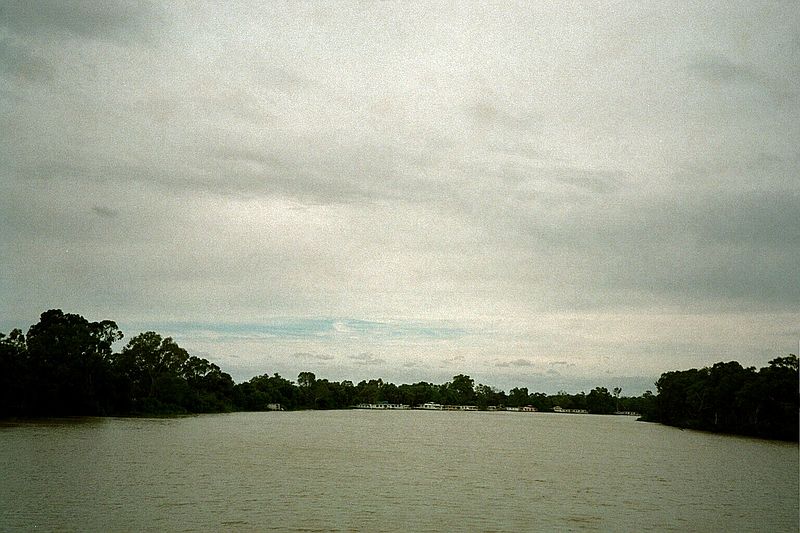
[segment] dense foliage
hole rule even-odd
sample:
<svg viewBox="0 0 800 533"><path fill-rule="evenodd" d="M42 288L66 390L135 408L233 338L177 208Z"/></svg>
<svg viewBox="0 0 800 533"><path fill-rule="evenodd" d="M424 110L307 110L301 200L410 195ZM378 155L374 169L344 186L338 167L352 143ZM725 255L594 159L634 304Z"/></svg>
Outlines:
<svg viewBox="0 0 800 533"><path fill-rule="evenodd" d="M444 384L420 383L396 385L379 379L358 382L320 380L311 372L300 372L296 383L275 374L262 374L238 385L214 363L190 355L170 338L164 338L152 331L135 336L117 353L111 347L124 337L113 321L90 322L78 315L49 310L25 334L18 329L0 337L0 417L25 416L114 415L220 412L237 410L300 409L327 409L344 408L363 403L391 403L417 405L429 402L451 405L475 405L483 410L492 406L516 407L531 406L541 411L552 411L554 407L605 414L623 411L641 413L644 419L677 426L797 440L798 390L798 360L794 355L773 360L758 372L734 362L717 364L709 368L664 373L656 383L658 396L648 391L640 397L623 397L619 388L596 387L587 394L529 392L527 388L513 388L507 393L460 374Z"/></svg>
<svg viewBox="0 0 800 533"><path fill-rule="evenodd" d="M153 332L143 333L131 339L119 354L112 351L112 344L124 337L113 321L91 322L78 315L64 313L60 310L51 310L42 314L38 324L31 326L26 335L17 329L6 336L0 333L0 416L120 415L226 411L233 409L232 394L234 383L230 376L205 359L190 356L170 338L164 338Z"/></svg>
<svg viewBox="0 0 800 533"><path fill-rule="evenodd" d="M664 373L656 383L658 393L656 410L652 419L674 426L792 440L798 440L798 359L796 355L777 358L769 362L769 366L756 371L755 367L743 368L738 362L716 363L710 368L695 369Z"/></svg>

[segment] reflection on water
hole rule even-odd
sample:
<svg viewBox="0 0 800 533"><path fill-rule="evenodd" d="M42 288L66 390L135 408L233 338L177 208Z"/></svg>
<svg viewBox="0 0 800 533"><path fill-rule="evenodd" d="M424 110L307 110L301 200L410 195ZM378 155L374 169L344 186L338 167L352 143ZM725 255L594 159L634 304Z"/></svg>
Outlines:
<svg viewBox="0 0 800 533"><path fill-rule="evenodd" d="M0 425L0 530L264 530L293 531L511 531L590 530L615 531L798 531L798 445L679 430L622 417L513 413L333 411L329 412L245 413L162 419L83 419Z"/></svg>

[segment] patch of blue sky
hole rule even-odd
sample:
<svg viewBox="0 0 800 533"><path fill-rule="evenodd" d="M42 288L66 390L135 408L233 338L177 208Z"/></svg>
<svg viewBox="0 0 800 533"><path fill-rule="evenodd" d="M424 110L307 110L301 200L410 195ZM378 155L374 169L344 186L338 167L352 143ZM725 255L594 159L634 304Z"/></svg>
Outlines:
<svg viewBox="0 0 800 533"><path fill-rule="evenodd" d="M313 339L341 336L347 336L368 339L391 339L395 340L410 339L447 340L456 339L467 335L468 331L462 328L411 321L398 321L384 322L353 319L319 318L293 319L277 319L259 323L166 322L147 325L147 329L152 330L166 336L189 337L193 334L198 335L212 335L216 337L229 339L244 338Z"/></svg>

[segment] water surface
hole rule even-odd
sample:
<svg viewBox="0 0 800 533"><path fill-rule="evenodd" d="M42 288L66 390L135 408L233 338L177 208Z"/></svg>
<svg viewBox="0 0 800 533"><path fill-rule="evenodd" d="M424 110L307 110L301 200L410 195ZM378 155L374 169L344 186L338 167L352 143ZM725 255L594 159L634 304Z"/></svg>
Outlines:
<svg viewBox="0 0 800 533"><path fill-rule="evenodd" d="M163 419L83 419L0 425L0 530L140 530L201 531L218 530L337 531L513 531L592 530L613 531L798 531L798 448L796 444L708 434L637 422L629 417L519 413L380 411L310 411L300 412L242 413Z"/></svg>

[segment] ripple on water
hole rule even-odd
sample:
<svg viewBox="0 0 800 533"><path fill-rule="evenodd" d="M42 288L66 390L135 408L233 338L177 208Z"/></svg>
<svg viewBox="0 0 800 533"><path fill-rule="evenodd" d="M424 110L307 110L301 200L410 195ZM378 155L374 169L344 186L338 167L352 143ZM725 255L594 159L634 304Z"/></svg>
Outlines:
<svg viewBox="0 0 800 533"><path fill-rule="evenodd" d="M798 445L685 432L617 417L460 413L334 411L298 413L250 413L170 419L119 419L0 425L0 464L4 465L0 494L0 530L59 529L75 530L412 531L492 531L571 530L655 531L798 530Z"/></svg>

